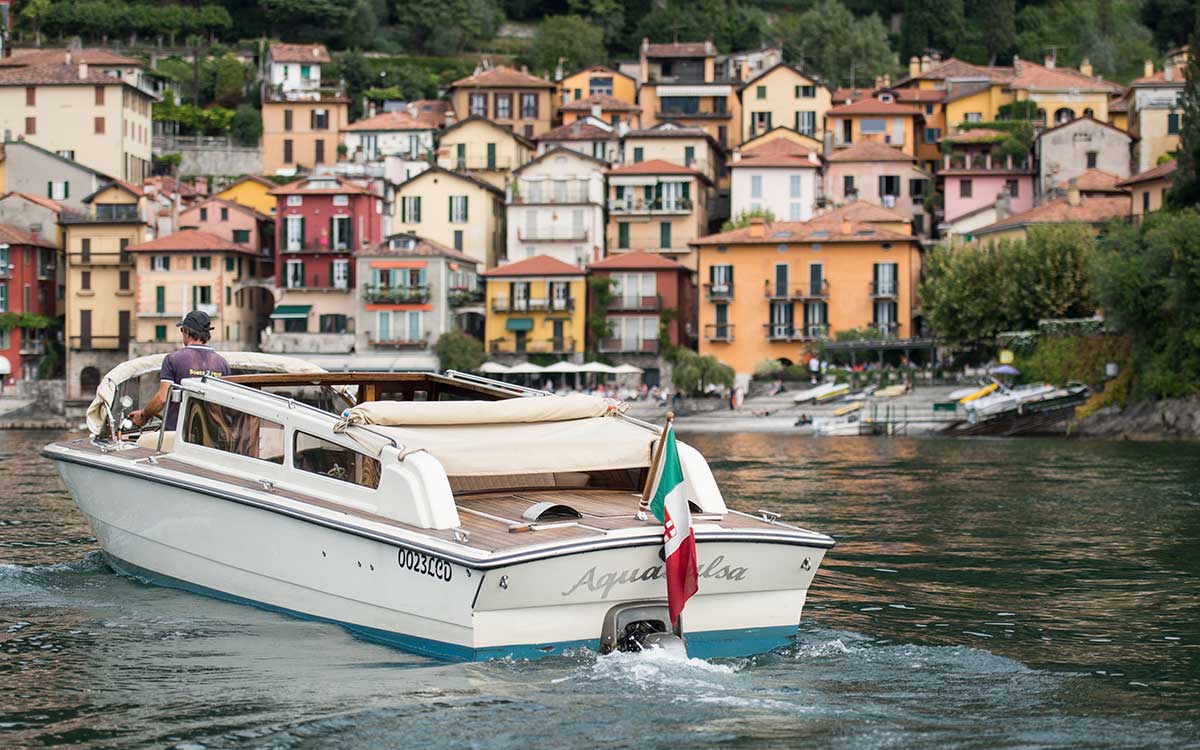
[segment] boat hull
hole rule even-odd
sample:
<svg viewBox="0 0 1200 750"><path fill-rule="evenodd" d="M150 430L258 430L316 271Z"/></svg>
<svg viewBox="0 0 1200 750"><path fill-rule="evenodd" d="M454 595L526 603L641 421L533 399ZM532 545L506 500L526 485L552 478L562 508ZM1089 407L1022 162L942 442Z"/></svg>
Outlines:
<svg viewBox="0 0 1200 750"><path fill-rule="evenodd" d="M573 647L597 648L604 616L615 604L665 598L660 544L644 537L618 547L583 549L498 565L476 564L430 548L363 535L223 498L216 489L199 491L52 455L70 491L116 570L152 582L342 625L360 636L437 658L457 660L546 656ZM689 602L682 622L690 655L700 657L746 655L779 646L795 634L808 588L826 549L797 541L728 539L701 524L697 528L700 569L699 593Z"/></svg>

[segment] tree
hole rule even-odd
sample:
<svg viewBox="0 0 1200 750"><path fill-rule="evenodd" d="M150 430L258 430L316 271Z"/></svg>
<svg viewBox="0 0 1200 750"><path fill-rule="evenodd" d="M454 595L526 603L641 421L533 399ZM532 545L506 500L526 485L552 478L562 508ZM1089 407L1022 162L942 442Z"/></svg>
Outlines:
<svg viewBox="0 0 1200 750"><path fill-rule="evenodd" d="M731 0L697 0L693 3L682 0L666 0L644 16L639 23L636 38L647 37L653 42L679 42L711 40L721 52L756 48L762 43L768 24L764 10Z"/></svg>
<svg viewBox="0 0 1200 750"><path fill-rule="evenodd" d="M464 372L473 372L478 370L486 358L482 343L473 337L461 331L450 331L439 336L433 348L439 359L439 365L443 371L448 370L456 370Z"/></svg>
<svg viewBox="0 0 1200 750"><path fill-rule="evenodd" d="M611 49L621 44L626 19L625 8L621 0L568 0L568 8L572 14L583 16L598 26L603 30L605 44Z"/></svg>
<svg viewBox="0 0 1200 750"><path fill-rule="evenodd" d="M347 21L343 33L343 45L358 45L373 46L379 23L376 9L371 0L357 0Z"/></svg>
<svg viewBox="0 0 1200 750"><path fill-rule="evenodd" d="M908 0L905 4L901 35L901 52L906 60L911 56L920 56L936 51L949 58L962 40L966 29L963 0Z"/></svg>
<svg viewBox="0 0 1200 750"><path fill-rule="evenodd" d="M462 52L494 37L505 17L494 0L441 0L435 3L424 0L394 0L391 13L397 21L397 27L411 47L434 55L447 55Z"/></svg>
<svg viewBox="0 0 1200 750"><path fill-rule="evenodd" d="M693 395L703 395L707 386L711 384L732 387L735 381L735 371L711 355L701 356L691 350L679 349L676 356L671 378L677 388Z"/></svg>
<svg viewBox="0 0 1200 750"><path fill-rule="evenodd" d="M243 103L236 109L231 124L231 133L240 145L248 147L258 146L262 133L262 121L260 111L248 103Z"/></svg>
<svg viewBox="0 0 1200 750"><path fill-rule="evenodd" d="M567 70L577 70L605 62L604 30L580 16L576 15L548 16L539 25L524 59L531 69L539 73L553 71L561 58Z"/></svg>
<svg viewBox="0 0 1200 750"><path fill-rule="evenodd" d="M1190 32L1197 23L1197 7L1194 0L1143 0L1140 13L1140 19L1153 33L1156 46L1161 49L1168 49L1186 43Z"/></svg>
<svg viewBox="0 0 1200 750"><path fill-rule="evenodd" d="M887 30L878 16L872 15L857 19L839 0L819 0L806 13L782 15L774 26L775 35L784 48L785 57L803 69L814 72L831 85L869 85L875 76L893 72L897 68L895 55L889 44Z"/></svg>
<svg viewBox="0 0 1200 750"><path fill-rule="evenodd" d="M248 72L241 62L232 54L228 53L219 58L213 66L213 74L214 80L212 100L224 107L237 107L243 99L248 78Z"/></svg>
<svg viewBox="0 0 1200 750"><path fill-rule="evenodd" d="M1016 0L990 0L978 6L978 24L981 31L988 65L996 65L998 60L1010 58L1016 43Z"/></svg>
<svg viewBox="0 0 1200 750"><path fill-rule="evenodd" d="M28 0L20 15L21 19L29 23L34 34L35 38L35 46L41 47L41 27L43 22L51 9L51 0Z"/></svg>
<svg viewBox="0 0 1200 750"><path fill-rule="evenodd" d="M1110 0L1060 0L1042 5L1025 4L1017 14L1017 49L1022 58L1039 61L1049 52L1055 49L1058 62L1075 64L1086 57L1091 61L1096 73L1111 79L1127 80L1139 75L1144 60L1159 57L1150 31L1139 22L1136 4L1128 2L1114 3Z"/></svg>
<svg viewBox="0 0 1200 750"><path fill-rule="evenodd" d="M587 339L589 358L594 358L601 348L601 343L612 335L612 325L607 316L607 311L616 297L614 290L616 280L609 276L593 276L588 279L588 296L590 304L590 310L586 318Z"/></svg>
<svg viewBox="0 0 1200 750"><path fill-rule="evenodd" d="M750 209L741 211L731 219L724 222L721 228L721 232L725 232L749 226L753 218L761 218L768 223L775 221L775 217L773 213L770 209Z"/></svg>
<svg viewBox="0 0 1200 750"><path fill-rule="evenodd" d="M1182 102L1183 111L1179 146L1175 154L1177 166L1173 185L1167 196L1168 205L1177 208L1200 205L1200 62L1196 55L1200 48L1200 18L1190 43L1190 53Z"/></svg>

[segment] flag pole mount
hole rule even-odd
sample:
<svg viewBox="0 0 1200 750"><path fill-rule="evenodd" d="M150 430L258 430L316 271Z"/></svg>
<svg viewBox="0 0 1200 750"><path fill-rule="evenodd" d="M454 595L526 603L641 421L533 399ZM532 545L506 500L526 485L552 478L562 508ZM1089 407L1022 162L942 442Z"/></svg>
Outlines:
<svg viewBox="0 0 1200 750"><path fill-rule="evenodd" d="M644 486L642 495L636 515L638 521L648 521L648 512L651 499L650 495L659 466L665 446L665 438L668 429L672 424L676 414L672 411L668 411L665 415L666 422L663 427L656 445Z"/></svg>

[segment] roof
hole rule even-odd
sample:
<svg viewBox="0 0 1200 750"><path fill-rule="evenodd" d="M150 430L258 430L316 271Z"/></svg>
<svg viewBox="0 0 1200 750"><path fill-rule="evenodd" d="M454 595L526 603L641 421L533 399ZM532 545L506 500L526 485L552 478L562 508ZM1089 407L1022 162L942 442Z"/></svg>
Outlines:
<svg viewBox="0 0 1200 750"><path fill-rule="evenodd" d="M532 166L547 159L552 156L560 153L587 162L591 162L598 165L603 168L607 168L609 165L607 161L580 152L563 146L557 146L550 149L513 171L514 175L520 173Z"/></svg>
<svg viewBox="0 0 1200 750"><path fill-rule="evenodd" d="M539 142L548 141L580 141L603 140L615 140L620 137L611 129L598 126L589 118L582 118L572 123L560 126L535 136L534 140Z"/></svg>
<svg viewBox="0 0 1200 750"><path fill-rule="evenodd" d="M382 241L371 245L358 251L357 256L416 257L443 257L460 262L469 263L473 266L478 262L459 251L430 239L411 233L397 233L386 238ZM400 247L392 247L392 241L402 241ZM404 243L403 240L410 240L411 244Z"/></svg>
<svg viewBox="0 0 1200 750"><path fill-rule="evenodd" d="M1167 81L1165 74L1165 69L1160 69L1156 71L1150 76L1146 76L1140 77L1131 81L1130 86L1137 87L1177 87L1182 88L1186 83L1186 76L1183 70L1176 66L1173 73L1173 80Z"/></svg>
<svg viewBox="0 0 1200 750"><path fill-rule="evenodd" d="M813 82L814 84L818 83L820 79L813 75L806 73L795 66L785 62L779 62L753 76L747 80L736 89L739 93L763 78L782 68L789 70L802 77Z"/></svg>
<svg viewBox="0 0 1200 750"><path fill-rule="evenodd" d="M644 251L637 250L613 254L602 260L589 264L588 268L592 270L621 270L652 269L690 271L686 266L657 254Z"/></svg>
<svg viewBox="0 0 1200 750"><path fill-rule="evenodd" d="M947 83L945 102L951 103L989 90L993 86L997 84L992 81L951 81Z"/></svg>
<svg viewBox="0 0 1200 750"><path fill-rule="evenodd" d="M1089 121L1097 125L1108 128L1132 140L1139 140L1136 136L1109 123L1098 120L1093 117L1087 115L1083 115L1074 119L1044 130L1039 134L1039 138L1043 137L1052 132L1078 124L1082 121Z"/></svg>
<svg viewBox="0 0 1200 750"><path fill-rule="evenodd" d="M916 76L908 76L897 82L896 86L901 86L907 83L918 80L942 80L956 78L983 78L993 82L1002 83L1012 79L1012 68L1005 66L979 66L951 57L939 63L935 64Z"/></svg>
<svg viewBox="0 0 1200 750"><path fill-rule="evenodd" d="M192 186L173 177L166 175L156 175L146 178L143 183L143 186L153 186L161 192L177 193L181 196L190 197L201 195L201 193Z"/></svg>
<svg viewBox="0 0 1200 750"><path fill-rule="evenodd" d="M112 76L97 69L88 69L85 75L81 76L79 65L55 64L41 64L28 66L0 68L0 86L27 85L84 85L125 86L140 91L131 83L123 79Z"/></svg>
<svg viewBox="0 0 1200 750"><path fill-rule="evenodd" d="M267 187L270 190L278 187L278 184L264 177L258 175L248 174L239 178L218 192L221 193L230 190L236 186L248 181Z"/></svg>
<svg viewBox="0 0 1200 750"><path fill-rule="evenodd" d="M621 100L611 95L600 93L562 105L559 111L581 111L590 112L595 105L599 105L602 110L613 111L638 112L642 111L639 106Z"/></svg>
<svg viewBox="0 0 1200 750"><path fill-rule="evenodd" d="M1009 134L1004 131L986 128L976 128L962 132L945 135L942 140L949 143L958 144L985 143L991 143L1003 140L1007 138Z"/></svg>
<svg viewBox="0 0 1200 750"><path fill-rule="evenodd" d="M46 238L33 235L11 225L0 223L0 243L4 243L10 245L26 245L47 248L56 248L55 244Z"/></svg>
<svg viewBox="0 0 1200 750"><path fill-rule="evenodd" d="M846 104L839 105L829 109L826 114L835 116L840 115L923 115L922 111L914 107L893 102L886 102L873 98L866 98Z"/></svg>
<svg viewBox="0 0 1200 750"><path fill-rule="evenodd" d="M1128 99L1123 96L1115 96L1108 101L1108 110L1110 114L1115 113L1128 113L1129 105Z"/></svg>
<svg viewBox="0 0 1200 750"><path fill-rule="evenodd" d="M702 237L689 244L696 245L740 244L785 244L803 242L916 242L915 237L883 229L871 223L843 219L842 215L834 212L805 222L767 222L762 225L761 237L751 235L757 229L754 225Z"/></svg>
<svg viewBox="0 0 1200 750"><path fill-rule="evenodd" d="M469 76L453 82L449 88L478 87L535 88L556 88L555 84L545 79L534 76L507 66L500 66L484 70L480 70Z"/></svg>
<svg viewBox="0 0 1200 750"><path fill-rule="evenodd" d="M131 245L126 248L130 252L193 252L197 251L218 252L235 252L256 254L252 247L227 240L205 231L194 229L185 229L145 242Z"/></svg>
<svg viewBox="0 0 1200 750"><path fill-rule="evenodd" d="M235 201L215 196L211 196L200 201L187 209L185 210L190 210L215 203L227 207L232 208L238 211L249 214L255 219L259 221L274 221L273 217L268 216L250 206L239 203Z"/></svg>
<svg viewBox="0 0 1200 750"><path fill-rule="evenodd" d="M581 276L585 274L585 270L548 256L541 255L488 270L482 274L490 278L497 277L554 276Z"/></svg>
<svg viewBox="0 0 1200 750"><path fill-rule="evenodd" d="M894 94L897 101L918 103L937 102L941 101L946 98L947 92L941 89L930 89L900 88L898 89L887 89Z"/></svg>
<svg viewBox="0 0 1200 750"><path fill-rule="evenodd" d="M895 161L914 162L914 157L904 153L901 149L874 141L860 141L847 148L835 151L825 159L829 162L862 162Z"/></svg>
<svg viewBox="0 0 1200 750"><path fill-rule="evenodd" d="M826 220L837 218L846 219L854 222L875 223L890 223L901 222L908 223L910 218L893 210L859 199L826 213L819 215L815 219Z"/></svg>
<svg viewBox="0 0 1200 750"><path fill-rule="evenodd" d="M1126 192L1118 186L1123 179L1119 176L1096 168L1092 168L1085 171L1074 180L1074 187L1084 193L1122 193ZM1055 184L1056 189L1067 190L1072 186L1070 180Z"/></svg>
<svg viewBox="0 0 1200 750"><path fill-rule="evenodd" d="M82 203L89 203L98 195L106 190L115 187L139 198L145 196L142 188L126 181L108 177L108 181L92 193L82 199Z"/></svg>
<svg viewBox="0 0 1200 750"><path fill-rule="evenodd" d="M818 168L822 165L813 151L785 138L776 138L749 148L745 148L740 151L740 159L729 162L729 168L761 167L770 168Z"/></svg>
<svg viewBox="0 0 1200 750"><path fill-rule="evenodd" d="M833 103L852 101L873 96L873 90L868 88L839 88L834 90L832 97Z"/></svg>
<svg viewBox="0 0 1200 750"><path fill-rule="evenodd" d="M371 131L435 130L439 127L434 113L424 112L415 117L404 111L384 112L368 118L356 121L342 128L342 132Z"/></svg>
<svg viewBox="0 0 1200 750"><path fill-rule="evenodd" d="M272 61L278 63L330 63L331 59L325 46L320 44L272 44L269 48L269 56Z"/></svg>
<svg viewBox="0 0 1200 750"><path fill-rule="evenodd" d="M356 194L375 195L369 189L352 182L341 176L329 174L322 174L318 175L308 175L268 191L269 195L322 195L345 194ZM326 182L335 180L338 184L337 188L322 187L316 188L304 188L308 182Z"/></svg>
<svg viewBox="0 0 1200 750"><path fill-rule="evenodd" d="M1122 93L1124 89L1118 85L1102 79L1085 75L1079 71L1068 67L1057 67L1051 68L1021 59L1014 64L1014 76L1009 85L1015 89L1068 91L1077 90L1092 92Z"/></svg>
<svg viewBox="0 0 1200 750"><path fill-rule="evenodd" d="M472 115L447 126L442 132L440 139L469 123L477 122L481 122L513 138L517 141L531 150L535 148L534 143L528 139L508 128L480 115Z"/></svg>
<svg viewBox="0 0 1200 750"><path fill-rule="evenodd" d="M563 79L563 81L580 74L590 72L604 72L609 74L621 76L637 83L635 78L618 70L602 65L594 65L589 67L569 73Z"/></svg>
<svg viewBox="0 0 1200 750"><path fill-rule="evenodd" d="M1101 196L1081 195L1077 206L1071 206L1067 198L1059 198L974 231L974 235L983 235L1034 224L1077 223L1097 224L1128 216L1131 208L1128 196Z"/></svg>
<svg viewBox="0 0 1200 750"><path fill-rule="evenodd" d="M56 213L61 213L64 209L62 205L50 199L35 195L16 191L9 191L0 196L0 200L12 196L20 198L36 204L48 209Z"/></svg>
<svg viewBox="0 0 1200 750"><path fill-rule="evenodd" d="M646 137L653 138L712 137L702 128L676 124L677 123L663 122L651 128L630 130L625 134L624 138L639 138Z"/></svg>
<svg viewBox="0 0 1200 750"><path fill-rule="evenodd" d="M647 58L661 58L665 57L676 58L707 57L716 56L716 48L710 40L701 42L674 43L664 44L643 44L643 50Z"/></svg>
<svg viewBox="0 0 1200 750"><path fill-rule="evenodd" d="M1163 179L1172 179L1177 167L1177 163L1173 158L1150 169L1135 175L1118 183L1118 187L1132 186L1136 184Z"/></svg>
<svg viewBox="0 0 1200 750"><path fill-rule="evenodd" d="M14 67L36 65L55 64L66 65L68 50L62 49L15 50L10 57L0 59L0 67ZM100 48L83 48L71 52L71 59L74 64L82 63L104 67L109 66L128 66L145 67L140 60L122 55Z"/></svg>
<svg viewBox="0 0 1200 750"><path fill-rule="evenodd" d="M401 188L417 181L427 176L441 174L466 181L478 187L499 195L503 195L505 191L492 184L465 172L453 171L437 165L432 165L400 184Z"/></svg>
<svg viewBox="0 0 1200 750"><path fill-rule="evenodd" d="M704 178L703 174L691 168L676 164L660 159L651 159L651 160L618 166L608 171L607 175L689 175Z"/></svg>

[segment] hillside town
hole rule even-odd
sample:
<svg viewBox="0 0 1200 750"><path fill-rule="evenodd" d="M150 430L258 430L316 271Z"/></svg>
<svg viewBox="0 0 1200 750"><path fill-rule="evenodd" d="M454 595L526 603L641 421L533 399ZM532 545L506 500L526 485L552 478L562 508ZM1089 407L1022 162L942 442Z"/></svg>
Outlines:
<svg viewBox="0 0 1200 750"><path fill-rule="evenodd" d="M107 370L130 358L177 348L176 322L194 308L210 315L215 349L290 353L331 370L396 371L461 367L442 338L477 343L476 367L604 363L637 367L648 387L671 385L672 362L680 349L716 359L745 387L765 360L800 369L815 357L932 367L944 357L918 291L927 257L938 248L956 250L1027 239L1038 228L1067 224L1097 234L1114 221L1136 226L1162 207L1174 176L1183 123L1188 47L1145 61L1142 75L1123 86L1096 74L1088 59L1012 59L1010 65L978 65L933 53L908 59L905 72L851 88L832 85L771 46L723 53L709 40L655 44L643 38L635 58L543 75L485 59L432 100L351 100L324 44L264 42L254 64L261 101L261 142L249 159L219 159L220 147L175 134L151 113L173 99L170 83L142 59L97 46L5 47L0 62L0 279L0 370L6 390L32 395L39 379L61 378L66 404L86 405ZM160 157L182 147L206 162L202 174Z"/></svg>

